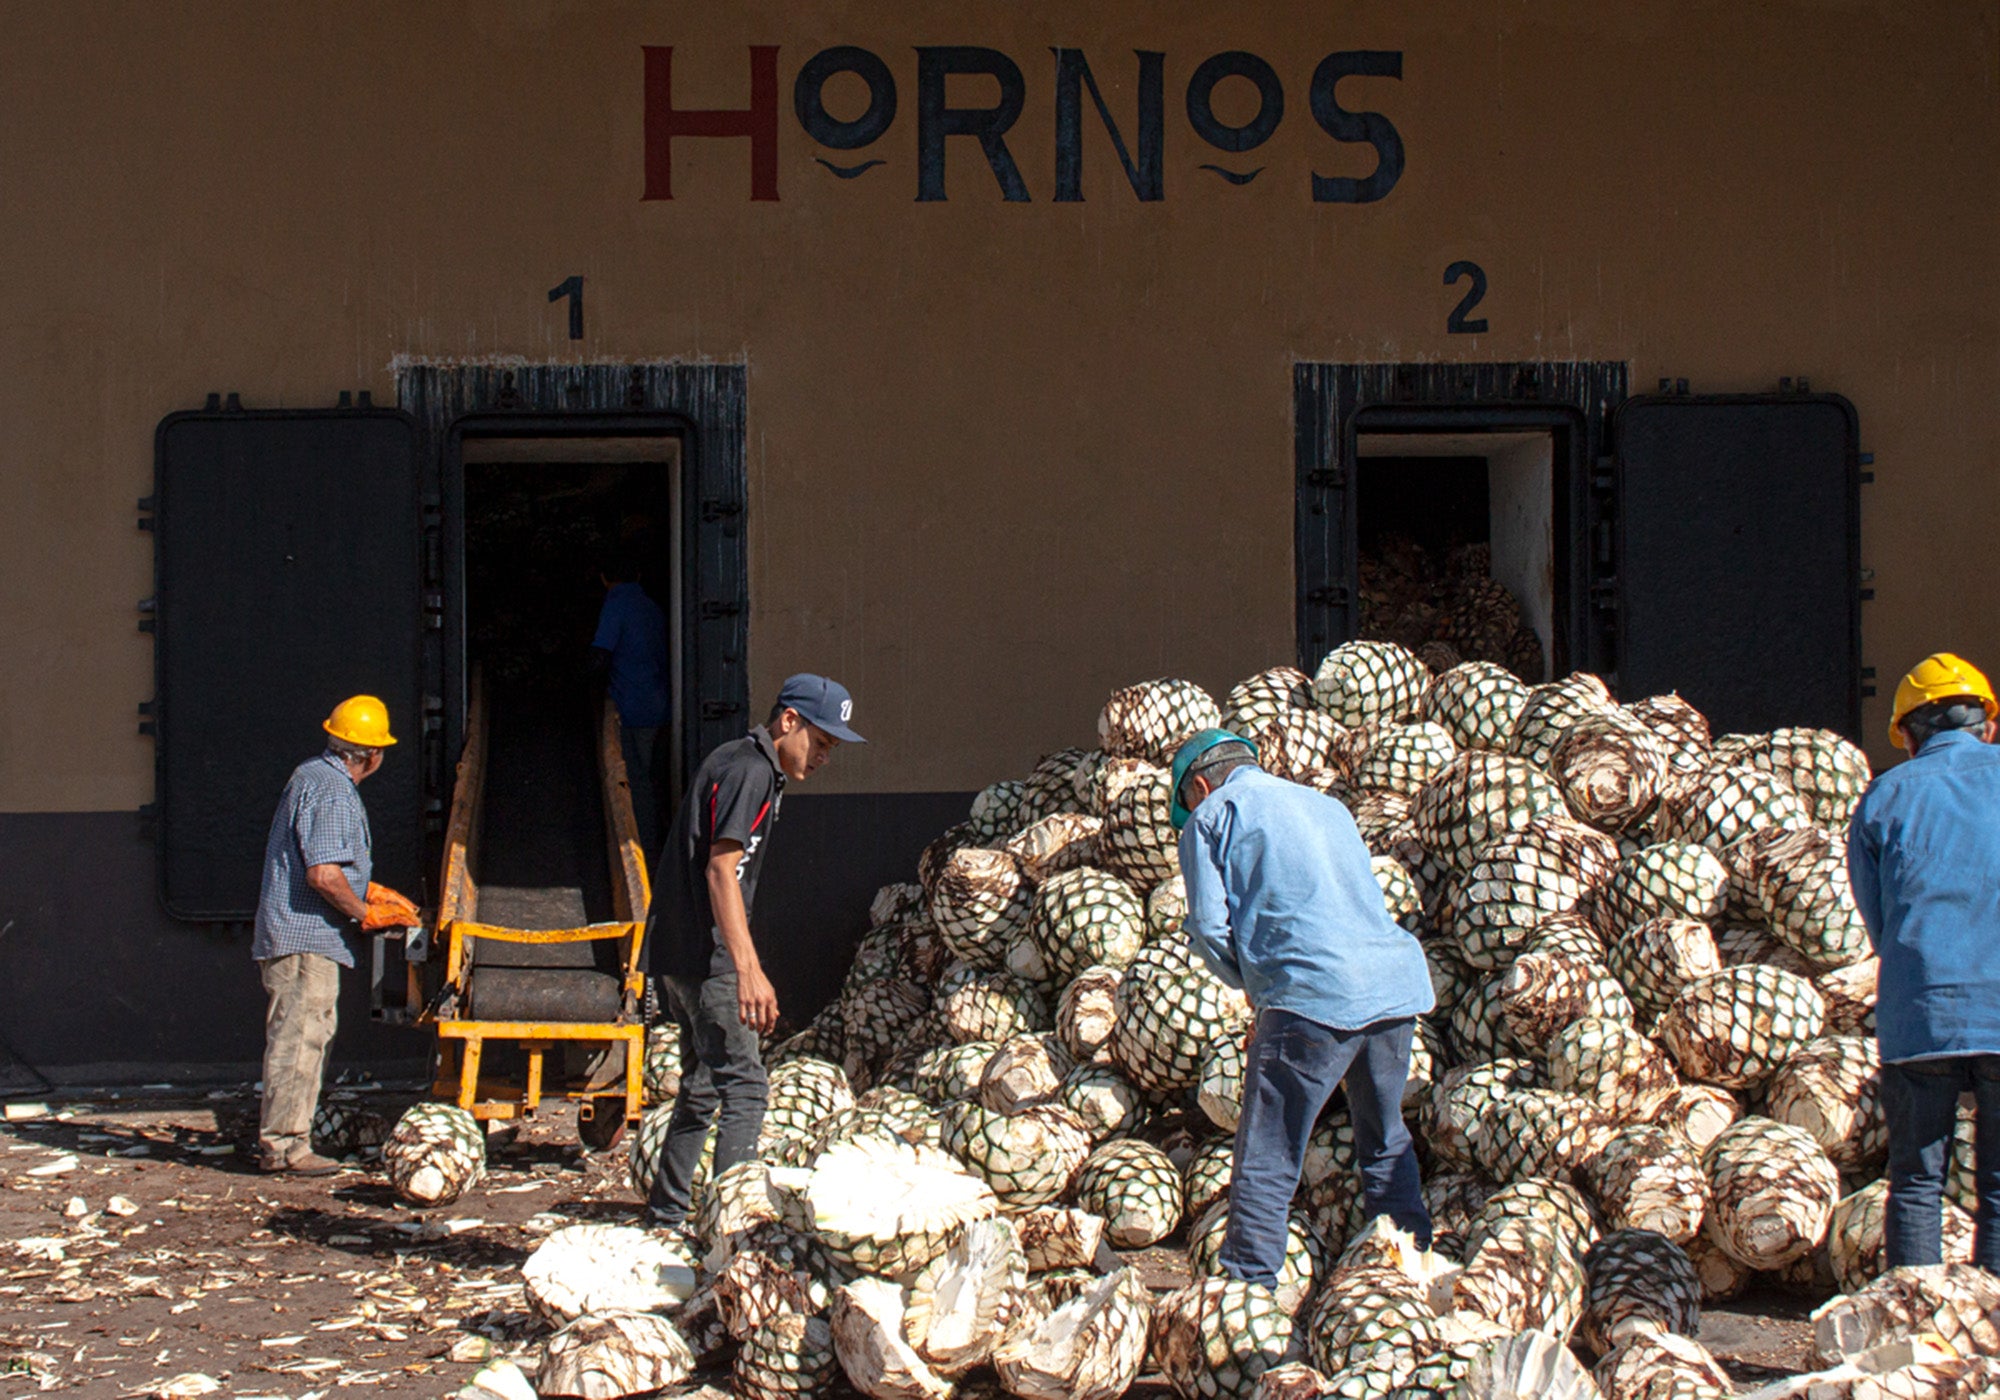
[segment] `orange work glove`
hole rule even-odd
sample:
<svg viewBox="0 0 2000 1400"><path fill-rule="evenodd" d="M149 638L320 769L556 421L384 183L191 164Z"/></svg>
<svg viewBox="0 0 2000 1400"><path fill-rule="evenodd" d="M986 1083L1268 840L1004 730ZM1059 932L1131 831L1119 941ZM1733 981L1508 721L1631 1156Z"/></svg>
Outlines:
<svg viewBox="0 0 2000 1400"><path fill-rule="evenodd" d="M366 890L365 914L360 927L368 931L412 925L421 923L421 915L416 905L405 896L387 887L370 882Z"/></svg>

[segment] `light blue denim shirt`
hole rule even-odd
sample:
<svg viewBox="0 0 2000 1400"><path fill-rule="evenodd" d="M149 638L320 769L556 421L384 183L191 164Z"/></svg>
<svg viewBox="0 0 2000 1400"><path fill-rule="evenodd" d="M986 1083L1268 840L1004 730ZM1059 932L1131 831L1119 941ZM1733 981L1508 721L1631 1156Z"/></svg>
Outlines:
<svg viewBox="0 0 2000 1400"><path fill-rule="evenodd" d="M1417 940L1388 917L1365 845L1347 808L1331 797L1248 766L1234 770L1194 811L1182 833L1178 852L1189 902L1186 926L1191 946L1228 985L1244 990L1254 1010L1280 1009L1338 1030L1356 1030L1377 1022L1429 1013L1435 1002L1426 962Z"/></svg>
<svg viewBox="0 0 2000 1400"><path fill-rule="evenodd" d="M1853 892L1880 960L1876 1021L1883 1062L2000 1053L2000 750L1967 731L1949 731L1930 738L1916 756L1876 777L1857 809L1849 832L1848 859Z"/></svg>

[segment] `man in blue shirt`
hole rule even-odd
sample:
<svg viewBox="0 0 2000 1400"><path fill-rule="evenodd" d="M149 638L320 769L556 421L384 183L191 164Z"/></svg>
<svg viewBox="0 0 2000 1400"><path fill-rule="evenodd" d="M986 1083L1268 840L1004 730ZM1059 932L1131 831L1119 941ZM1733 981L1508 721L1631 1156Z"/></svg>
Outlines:
<svg viewBox="0 0 2000 1400"><path fill-rule="evenodd" d="M311 1152L310 1135L328 1050L336 1028L340 968L355 966L351 931L419 922L416 908L400 895L372 883L372 843L368 817L357 788L382 765L386 748L394 744L384 703L372 696L355 696L339 704L323 725L328 737L324 753L299 765L288 782L269 830L251 950L268 997L260 1133L260 1166L266 1172L319 1176L338 1170L338 1164Z"/></svg>
<svg viewBox="0 0 2000 1400"><path fill-rule="evenodd" d="M1899 685L1891 725L1891 741L1911 759L1876 778L1855 812L1849 832L1849 868L1854 894L1880 961L1876 1016L1889 1144L1885 1253L1889 1267L1941 1263L1941 1194L1949 1164L1960 1094L1971 1091L1976 1101L1975 1177L1978 1199L1974 1262L2000 1274L2000 750L1992 747L2000 705L1986 676L1953 654L1939 653L1920 663Z"/></svg>
<svg viewBox="0 0 2000 1400"><path fill-rule="evenodd" d="M660 740L669 715L670 665L667 622L661 609L643 588L637 563L622 550L606 561L599 575L606 591L591 649L592 670L604 679L607 692L619 715L628 786L642 846L650 860L658 855L660 815L656 777Z"/></svg>
<svg viewBox="0 0 2000 1400"><path fill-rule="evenodd" d="M1261 771L1254 747L1230 732L1211 728L1185 741L1174 759L1172 821L1181 831L1179 858L1187 893L1186 927L1191 945L1226 984L1243 989L1256 1015L1232 1166L1229 1217L1219 1261L1230 1277L1274 1287L1284 1260L1288 1219L1310 1133L1334 1090L1344 1082L1356 1141L1365 1216L1386 1214L1427 1251L1433 1228L1422 1198L1417 1158L1401 1115L1416 1018L1434 1008L1427 963L1415 938L1388 918L1365 845L1348 810L1335 799Z"/></svg>

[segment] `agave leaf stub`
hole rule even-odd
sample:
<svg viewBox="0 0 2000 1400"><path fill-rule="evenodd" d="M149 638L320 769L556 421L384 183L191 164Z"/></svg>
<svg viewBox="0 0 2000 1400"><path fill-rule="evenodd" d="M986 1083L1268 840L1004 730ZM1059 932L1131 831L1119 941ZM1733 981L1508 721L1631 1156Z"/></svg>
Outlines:
<svg viewBox="0 0 2000 1400"><path fill-rule="evenodd" d="M1024 1251L1030 1272L1039 1274L1055 1270L1090 1267L1106 1250L1106 1222L1102 1217L1081 1209L1058 1206L1041 1206L1019 1212L1011 1216Z"/></svg>
<svg viewBox="0 0 2000 1400"><path fill-rule="evenodd" d="M1590 1374L1559 1339L1544 1331L1529 1329L1484 1345L1474 1360L1469 1374L1455 1394L1469 1400L1598 1400L1601 1394Z"/></svg>
<svg viewBox="0 0 2000 1400"><path fill-rule="evenodd" d="M1865 1352L1884 1343L1933 1333L1960 1355L2000 1354L2000 1280L1968 1263L1896 1268L1855 1293L1835 1297L1813 1313L1816 1355L1829 1363Z"/></svg>
<svg viewBox="0 0 2000 1400"><path fill-rule="evenodd" d="M1016 1311L1027 1280L1027 1262L1011 1223L1003 1217L992 1217L967 1224L947 1250L928 1263L913 1282L903 1324L904 1337L940 1375L955 1377L986 1361Z"/></svg>
<svg viewBox="0 0 2000 1400"><path fill-rule="evenodd" d="M588 1314L570 1323L549 1340L545 1358L536 1382L539 1395L554 1397L592 1397L645 1394L681 1383L695 1367L689 1346L670 1321L647 1311L613 1311Z"/></svg>
<svg viewBox="0 0 2000 1400"><path fill-rule="evenodd" d="M1146 1357L1152 1310L1149 1294L1134 1269L1126 1268L1100 1278L1047 1314L1025 1313L994 1351L993 1361L1007 1391L1026 1400L1117 1400L1135 1381Z"/></svg>
<svg viewBox="0 0 2000 1400"><path fill-rule="evenodd" d="M902 1336L908 1291L882 1277L864 1276L836 1290L829 1315L835 1350L843 1370L855 1388L872 1400L948 1400L954 1389L952 1382L936 1373Z"/></svg>

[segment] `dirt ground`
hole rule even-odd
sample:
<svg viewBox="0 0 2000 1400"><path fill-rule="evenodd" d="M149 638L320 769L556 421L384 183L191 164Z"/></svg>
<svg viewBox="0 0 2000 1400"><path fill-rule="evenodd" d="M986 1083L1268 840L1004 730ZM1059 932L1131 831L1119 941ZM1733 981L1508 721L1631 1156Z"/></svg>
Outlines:
<svg viewBox="0 0 2000 1400"><path fill-rule="evenodd" d="M48 1115L0 1125L0 1400L45 1391L92 1397L210 1394L316 1400L338 1395L451 1396L489 1355L516 1355L529 1370L541 1331L526 1313L518 1267L548 1232L578 1221L633 1222L639 1203L626 1182L624 1145L594 1156L577 1147L571 1113L553 1106L493 1154L487 1180L451 1207L417 1213L395 1199L377 1170L357 1165L329 1179L269 1178L255 1172L255 1099L248 1088L191 1097L157 1093L48 1100ZM1707 1312L1701 1338L1745 1384L1808 1368L1806 1314L1816 1300L1776 1294ZM1134 1259L1154 1287L1170 1287L1185 1275L1179 1252L1156 1249ZM411 1095L379 1090L368 1099L393 1115ZM1134 1395L1164 1395L1164 1387L1144 1384Z"/></svg>

